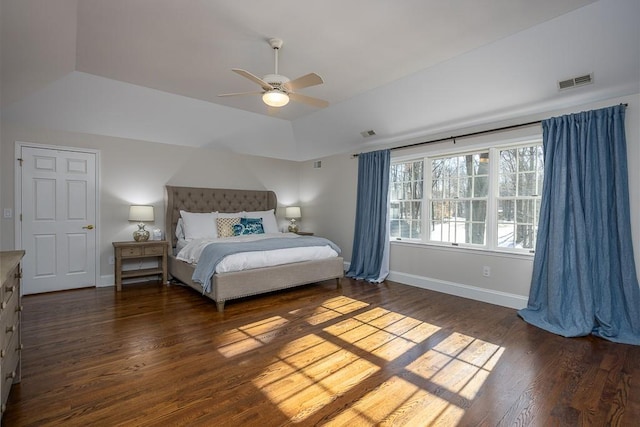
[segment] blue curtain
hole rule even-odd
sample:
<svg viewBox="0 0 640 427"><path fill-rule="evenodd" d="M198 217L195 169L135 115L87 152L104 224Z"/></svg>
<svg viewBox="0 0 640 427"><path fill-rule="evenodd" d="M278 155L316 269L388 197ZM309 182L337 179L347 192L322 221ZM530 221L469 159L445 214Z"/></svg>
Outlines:
<svg viewBox="0 0 640 427"><path fill-rule="evenodd" d="M635 268L631 234L624 118L625 107L621 105L613 107L543 120L544 180L538 234L528 306L518 313L528 323L563 336L583 336L591 334L616 342L640 345L640 292Z"/></svg>
<svg viewBox="0 0 640 427"><path fill-rule="evenodd" d="M358 174L357 197L355 227L352 256L350 267L346 275L353 278L377 283L383 281L389 273L389 225L387 220L390 164L390 150L375 151L358 155Z"/></svg>

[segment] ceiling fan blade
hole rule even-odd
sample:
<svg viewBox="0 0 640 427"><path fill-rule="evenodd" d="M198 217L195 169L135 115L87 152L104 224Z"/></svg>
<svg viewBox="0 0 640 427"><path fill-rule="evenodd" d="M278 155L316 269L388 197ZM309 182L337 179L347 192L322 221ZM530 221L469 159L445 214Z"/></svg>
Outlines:
<svg viewBox="0 0 640 427"><path fill-rule="evenodd" d="M285 90L290 91L294 91L299 89L317 85L324 83L321 77L315 73L310 73L283 84Z"/></svg>
<svg viewBox="0 0 640 427"><path fill-rule="evenodd" d="M245 70L239 69L232 69L232 71L258 84L265 90L272 90L275 88L274 87L260 78Z"/></svg>
<svg viewBox="0 0 640 427"><path fill-rule="evenodd" d="M320 108L326 108L329 104L327 101L320 99L304 95L297 93L288 93L289 97L296 102L300 102Z"/></svg>
<svg viewBox="0 0 640 427"><path fill-rule="evenodd" d="M218 97L241 96L244 95L261 95L264 93L260 91L252 91L250 92L241 92L235 93L219 94Z"/></svg>

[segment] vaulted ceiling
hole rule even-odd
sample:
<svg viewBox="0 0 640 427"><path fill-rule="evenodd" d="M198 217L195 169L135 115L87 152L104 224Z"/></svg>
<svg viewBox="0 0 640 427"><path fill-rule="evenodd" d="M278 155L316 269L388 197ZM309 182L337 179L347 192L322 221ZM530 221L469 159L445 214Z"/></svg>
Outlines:
<svg viewBox="0 0 640 427"><path fill-rule="evenodd" d="M339 152L363 150L383 144L468 126L508 119L590 101L640 92L639 2L635 0L491 0L323 1L278 0L268 3L258 0L177 2L173 0L97 0L16 1L2 0L2 118L26 125L175 144L229 149L244 153L303 161ZM257 96L221 98L220 93L251 91L259 88L230 70L239 67L259 76L273 72L274 58L266 39L283 38L278 71L292 78L316 71L326 83L300 92L330 101L324 110L293 102L279 109L268 109ZM559 92L557 81L593 72L594 84ZM373 128L377 135L365 140L359 132Z"/></svg>

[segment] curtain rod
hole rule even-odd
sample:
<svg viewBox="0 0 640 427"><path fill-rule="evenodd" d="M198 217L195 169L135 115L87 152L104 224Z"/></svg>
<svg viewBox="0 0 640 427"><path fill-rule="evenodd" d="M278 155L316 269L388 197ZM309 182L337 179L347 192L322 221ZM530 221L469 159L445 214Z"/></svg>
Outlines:
<svg viewBox="0 0 640 427"><path fill-rule="evenodd" d="M535 121L519 124L490 129L454 136L447 137L431 140L395 147L390 148L391 151L396 150L403 149L434 143L446 141L453 140L454 144L456 143L456 139L459 139L486 134L503 131L525 127L540 124L542 123L542 120ZM355 158L360 155L356 153L351 156ZM626 107L629 105L626 103L619 104Z"/></svg>

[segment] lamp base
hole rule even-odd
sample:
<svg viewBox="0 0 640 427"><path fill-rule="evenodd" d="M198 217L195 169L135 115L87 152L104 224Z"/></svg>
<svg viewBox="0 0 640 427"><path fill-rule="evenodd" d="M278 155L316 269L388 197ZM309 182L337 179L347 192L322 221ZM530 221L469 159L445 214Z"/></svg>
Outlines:
<svg viewBox="0 0 640 427"><path fill-rule="evenodd" d="M139 223L141 224L138 224L139 229L135 231L134 230L133 237L136 242L141 242L148 241L148 240L150 236L150 232L144 229L145 225L143 223Z"/></svg>
<svg viewBox="0 0 640 427"><path fill-rule="evenodd" d="M297 233L299 230L299 228L295 221L295 219L292 219L290 224L288 227L288 231L290 232Z"/></svg>

